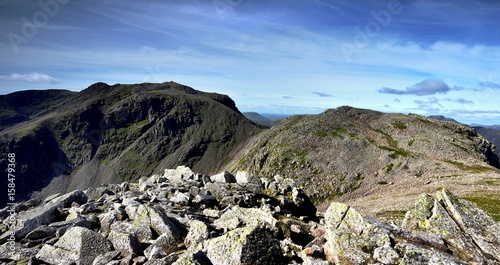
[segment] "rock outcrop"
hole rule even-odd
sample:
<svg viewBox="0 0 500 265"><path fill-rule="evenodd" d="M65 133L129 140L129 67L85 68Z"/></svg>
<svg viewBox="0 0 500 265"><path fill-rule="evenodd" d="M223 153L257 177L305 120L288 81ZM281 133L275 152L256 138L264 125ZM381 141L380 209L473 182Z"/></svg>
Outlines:
<svg viewBox="0 0 500 265"><path fill-rule="evenodd" d="M435 196L423 194L406 216L401 226L364 217L352 207L342 203L332 203L324 215L319 215L306 194L296 186L293 180L278 176L272 181L241 171L234 176L228 172L212 176L197 174L187 167L178 167L177 169L165 170L165 174L142 178L136 183L110 184L106 187L94 188L51 197L43 202L28 201L0 210L3 224L1 228L0 264L213 264L500 264L500 224L474 204L457 197L445 189L437 191Z"/></svg>

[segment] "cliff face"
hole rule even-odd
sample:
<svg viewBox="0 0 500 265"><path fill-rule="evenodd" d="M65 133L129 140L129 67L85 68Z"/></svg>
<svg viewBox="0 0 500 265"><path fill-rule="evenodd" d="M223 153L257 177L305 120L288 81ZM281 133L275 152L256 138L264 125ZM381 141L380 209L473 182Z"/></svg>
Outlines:
<svg viewBox="0 0 500 265"><path fill-rule="evenodd" d="M474 128L475 130L486 138L490 140L496 147L496 153L499 157L500 155L500 126L475 126Z"/></svg>
<svg viewBox="0 0 500 265"><path fill-rule="evenodd" d="M0 113L22 113L22 119L2 119L0 137L2 154L15 153L17 162L18 201L24 199L33 191L39 191L45 187L47 194L85 188L106 183L134 179L144 175L149 175L158 169L180 165L188 165L194 169L209 172L215 172L227 163L232 157L232 151L236 150L261 129L243 117L229 97L213 93L204 93L182 85L171 82L160 84L112 85L97 83L78 93L63 91L54 92L43 99L30 104L30 100L36 98L39 92L25 92L21 98L18 94L3 96L3 101L16 102L17 106L30 106L22 108L5 105ZM3 156L0 167L5 168L7 161Z"/></svg>
<svg viewBox="0 0 500 265"><path fill-rule="evenodd" d="M434 120L417 115L390 114L348 107L339 107L314 116L295 116L287 118L259 136L228 168L233 171L244 170L270 177L279 174L293 178L318 203L334 199L351 200L396 189L420 188L420 193L427 184L457 176L465 177L471 174L485 174L498 172L499 161L492 144L469 127L452 122Z"/></svg>

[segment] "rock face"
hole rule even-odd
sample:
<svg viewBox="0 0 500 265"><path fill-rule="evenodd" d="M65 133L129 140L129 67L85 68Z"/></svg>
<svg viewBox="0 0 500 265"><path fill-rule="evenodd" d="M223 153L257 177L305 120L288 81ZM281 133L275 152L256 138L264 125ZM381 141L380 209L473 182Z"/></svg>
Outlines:
<svg viewBox="0 0 500 265"><path fill-rule="evenodd" d="M3 224L1 228L0 264L215 264L446 264L500 264L500 224L472 203L458 198L446 190L439 190L434 197L423 193L400 227L364 217L353 208L343 203L332 203L324 215L319 215L306 194L296 186L293 180L277 176L271 181L240 171L234 176L226 171L213 178L195 173L187 167L180 167L148 178L141 178L138 183L111 184L106 187L77 191L51 198L44 202L20 204L0 211ZM14 214L10 216L2 213L13 209ZM12 219L17 220L16 226L9 226Z"/></svg>

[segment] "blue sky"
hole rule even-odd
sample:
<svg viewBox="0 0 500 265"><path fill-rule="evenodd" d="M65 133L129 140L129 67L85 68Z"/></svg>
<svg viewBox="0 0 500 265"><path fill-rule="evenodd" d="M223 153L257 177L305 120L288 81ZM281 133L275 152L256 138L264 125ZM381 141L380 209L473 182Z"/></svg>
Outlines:
<svg viewBox="0 0 500 265"><path fill-rule="evenodd" d="M369 1L305 0L270 1L254 0L143 0L39 0L0 0L0 94L29 89L66 89L79 91L96 82L105 82L109 84L175 81L200 90L227 94L233 98L240 110L283 114L314 113L344 105L390 112L415 113L425 115L444 115L465 123L500 124L500 15L500 1L435 0L373 0Z"/></svg>

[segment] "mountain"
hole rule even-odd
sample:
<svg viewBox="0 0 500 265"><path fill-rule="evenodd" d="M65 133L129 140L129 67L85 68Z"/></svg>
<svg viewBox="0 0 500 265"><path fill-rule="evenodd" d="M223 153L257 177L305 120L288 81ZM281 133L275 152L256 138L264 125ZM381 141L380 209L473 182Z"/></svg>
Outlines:
<svg viewBox="0 0 500 265"><path fill-rule="evenodd" d="M268 128L271 127L283 119L291 115L275 114L260 114L256 112L244 112L243 115L253 122L260 125Z"/></svg>
<svg viewBox="0 0 500 265"><path fill-rule="evenodd" d="M287 118L255 138L245 151L227 167L230 171L245 170L262 176L271 177L278 174L294 179L312 198L316 204L325 206L333 200L348 202L367 212L379 213L407 207L409 201L416 199L416 194L444 186L455 190L461 194L488 198L490 192L480 193L475 185L492 183L497 191L500 184L498 180L500 163L498 157L493 151L493 145L470 127L453 122L436 120L417 115L390 114L349 107L339 107L315 116L293 116Z"/></svg>
<svg viewBox="0 0 500 265"><path fill-rule="evenodd" d="M228 96L212 93L201 92L186 86L172 82L159 84L111 85L97 83L78 93L58 90L48 91L27 91L1 96L0 153L5 154L0 163L0 168L7 168L8 161L6 155L10 153L16 154L16 200L26 199L34 191L36 196L45 196L54 193L82 189L101 184L135 179L163 169L180 165L186 165L203 172L216 172L231 160L236 151L244 146L247 140L259 133L262 129L251 122L242 115ZM2 178L2 187L7 186L7 178ZM2 194L1 203L6 202L6 194Z"/></svg>
<svg viewBox="0 0 500 265"><path fill-rule="evenodd" d="M267 118L256 112L244 112L243 115L248 119L255 123L263 126L268 128L273 126L276 122L273 121Z"/></svg>
<svg viewBox="0 0 500 265"><path fill-rule="evenodd" d="M65 90L30 90L17 92L7 95L0 95L0 131L4 130L13 125L21 122L30 120L48 113L56 109L69 99L76 95L78 93Z"/></svg>
<svg viewBox="0 0 500 265"><path fill-rule="evenodd" d="M428 118L436 120L444 121L448 121L452 122L459 123L459 122L451 118L446 117L442 115L430 115L432 116L428 116Z"/></svg>
<svg viewBox="0 0 500 265"><path fill-rule="evenodd" d="M491 125L487 126L478 124L471 124L470 127L474 128L477 132L490 141L496 146L496 150L495 152L497 156L500 156L500 125ZM433 116L429 116L429 118L437 120L448 121L459 123L459 122L453 119L440 115L435 115Z"/></svg>

